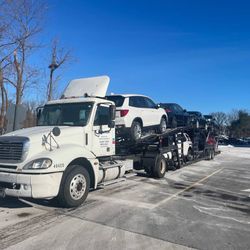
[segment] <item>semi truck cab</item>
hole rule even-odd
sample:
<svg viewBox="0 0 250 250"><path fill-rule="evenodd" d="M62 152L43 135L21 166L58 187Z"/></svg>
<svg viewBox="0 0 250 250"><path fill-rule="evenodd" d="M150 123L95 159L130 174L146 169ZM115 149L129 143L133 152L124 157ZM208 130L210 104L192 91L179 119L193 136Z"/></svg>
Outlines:
<svg viewBox="0 0 250 250"><path fill-rule="evenodd" d="M60 202L67 207L77 206L84 201L90 188L96 188L98 183L125 175L126 163L117 161L111 161L111 156L115 155L115 129L114 125L115 113L115 108L114 103L103 98L105 96L109 81L107 76L100 77L88 78L73 80L66 89L62 98L58 100L50 101L42 108L38 109L38 121L36 127L28 128L15 131L0 137L0 196L8 195L20 197L45 198L50 198L58 196Z"/></svg>

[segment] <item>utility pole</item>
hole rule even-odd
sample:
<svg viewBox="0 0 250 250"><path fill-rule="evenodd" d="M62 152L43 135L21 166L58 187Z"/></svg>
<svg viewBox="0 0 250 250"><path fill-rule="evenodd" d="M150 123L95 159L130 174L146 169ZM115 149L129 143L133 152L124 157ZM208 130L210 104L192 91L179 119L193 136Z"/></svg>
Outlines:
<svg viewBox="0 0 250 250"><path fill-rule="evenodd" d="M49 82L48 95L48 100L49 102L52 98L53 84L53 75L54 71L58 68L59 65L56 62L56 53L53 53L52 57L52 61L48 68L50 69L50 78Z"/></svg>

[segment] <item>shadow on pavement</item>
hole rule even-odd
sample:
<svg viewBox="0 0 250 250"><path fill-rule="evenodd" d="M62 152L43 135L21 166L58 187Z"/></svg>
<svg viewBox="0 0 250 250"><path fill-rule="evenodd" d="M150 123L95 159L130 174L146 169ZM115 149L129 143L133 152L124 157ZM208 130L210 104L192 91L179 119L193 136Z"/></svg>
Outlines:
<svg viewBox="0 0 250 250"><path fill-rule="evenodd" d="M19 200L18 198L14 197L7 197L3 198L0 198L0 208L20 208L31 207L31 205L29 205Z"/></svg>
<svg viewBox="0 0 250 250"><path fill-rule="evenodd" d="M44 200L46 199L37 199L25 198L20 199L16 197L7 197L3 198L0 198L0 208L19 208L32 207L35 205L50 207L60 208L60 207L56 199ZM34 205L32 205L33 203Z"/></svg>

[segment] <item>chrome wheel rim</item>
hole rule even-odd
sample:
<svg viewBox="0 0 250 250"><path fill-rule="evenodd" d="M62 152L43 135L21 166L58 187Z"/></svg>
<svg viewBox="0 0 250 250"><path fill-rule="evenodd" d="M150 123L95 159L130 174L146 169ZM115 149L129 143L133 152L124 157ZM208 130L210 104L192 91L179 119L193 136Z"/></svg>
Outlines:
<svg viewBox="0 0 250 250"><path fill-rule="evenodd" d="M134 135L135 139L140 139L142 134L142 130L140 125L138 124L137 123L134 127Z"/></svg>
<svg viewBox="0 0 250 250"><path fill-rule="evenodd" d="M167 127L167 124L165 119L163 119L161 123L161 131L162 133L166 131Z"/></svg>
<svg viewBox="0 0 250 250"><path fill-rule="evenodd" d="M164 173L166 170L166 161L162 159L160 163L160 173L163 174L164 174Z"/></svg>
<svg viewBox="0 0 250 250"><path fill-rule="evenodd" d="M80 174L76 174L72 179L70 183L70 195L74 200L78 200L82 198L85 192L86 188L86 180L84 176L85 175Z"/></svg>

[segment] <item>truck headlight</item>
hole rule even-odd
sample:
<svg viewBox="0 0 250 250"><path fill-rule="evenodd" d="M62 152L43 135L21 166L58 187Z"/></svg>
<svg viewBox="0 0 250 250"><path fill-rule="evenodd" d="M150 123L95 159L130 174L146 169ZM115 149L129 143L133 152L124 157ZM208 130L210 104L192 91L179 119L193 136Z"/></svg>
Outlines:
<svg viewBox="0 0 250 250"><path fill-rule="evenodd" d="M52 160L48 158L41 158L30 162L23 167L23 169L45 169L49 168L52 164Z"/></svg>

